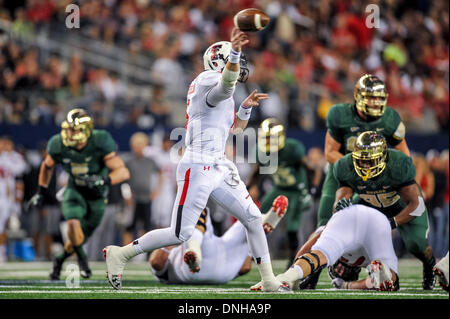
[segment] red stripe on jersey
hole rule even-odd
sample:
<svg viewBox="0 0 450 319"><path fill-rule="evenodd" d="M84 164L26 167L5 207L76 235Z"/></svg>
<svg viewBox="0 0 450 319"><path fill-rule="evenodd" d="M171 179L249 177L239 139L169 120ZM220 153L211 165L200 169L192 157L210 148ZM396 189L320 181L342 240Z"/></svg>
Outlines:
<svg viewBox="0 0 450 319"><path fill-rule="evenodd" d="M189 123L189 117L187 113L186 114L186 124L185 129L187 132L188 121Z"/></svg>
<svg viewBox="0 0 450 319"><path fill-rule="evenodd" d="M186 198L187 190L188 192L189 181L191 169L189 168L186 172L185 176L185 180L182 193L179 204L179 206L184 205L184 203Z"/></svg>

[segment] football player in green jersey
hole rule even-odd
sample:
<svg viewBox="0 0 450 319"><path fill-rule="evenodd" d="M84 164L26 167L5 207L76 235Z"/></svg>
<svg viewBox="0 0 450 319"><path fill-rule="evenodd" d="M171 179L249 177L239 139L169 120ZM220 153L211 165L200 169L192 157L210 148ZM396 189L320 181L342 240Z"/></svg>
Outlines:
<svg viewBox="0 0 450 319"><path fill-rule="evenodd" d="M258 131L258 151L263 154L272 155L276 154L278 158L278 166L273 176L274 188L262 198L260 210L266 213L271 207L272 203L277 196L282 195L288 197L289 205L287 211L287 228L288 244L290 253L288 266L291 265L299 245L297 235L299 229L302 213L309 208L311 197L309 193L306 165L304 160L305 154L305 147L300 141L290 138L286 138L284 126L275 118L268 118L262 122ZM256 178L259 174L261 166L268 165L257 154L257 164L250 178L248 185L249 189L256 184Z"/></svg>
<svg viewBox="0 0 450 319"><path fill-rule="evenodd" d="M415 180L416 171L411 158L399 151L387 148L387 144L383 136L374 131L368 131L359 135L356 141L353 152L339 159L333 167L333 173L338 183L338 188L335 199L335 205L342 200L350 200L355 192L359 195L359 203L379 210L390 220L392 229L397 228L403 240L408 251L423 263L423 280L422 285L425 290L432 290L434 286L433 266L435 265L432 249L427 240L428 220L428 214L420 187Z"/></svg>
<svg viewBox="0 0 450 319"><path fill-rule="evenodd" d="M384 82L374 75L366 74L361 77L357 82L354 89L354 103L341 103L333 105L329 111L326 118L327 134L326 132L324 152L329 165L320 200L318 214L318 227L324 226L331 217L333 206L338 185L332 173L334 163L346 154L353 151L353 148L358 135L365 131L373 130L384 136L390 146L404 153L409 156L410 152L405 139L405 127L396 111L387 106L387 102L388 94ZM312 277L302 283L301 289L315 289L320 274L320 270Z"/></svg>
<svg viewBox="0 0 450 319"><path fill-rule="evenodd" d="M75 252L77 256L81 277L88 278L92 275L87 262L87 257L82 246L100 223L107 203L107 197L110 185L121 183L129 178L129 172L121 158L116 153L116 144L110 134L104 130L94 130L92 118L82 109L76 108L68 112L66 119L61 125L61 132L50 139L47 146L47 155L42 162L38 180L39 190L29 201L28 206L39 206L42 202L48 185L56 165L61 164L69 176L62 203L62 213L68 225L68 240L65 244L63 253L56 257L54 261L53 269L50 275L50 280L58 280L64 260Z"/></svg>

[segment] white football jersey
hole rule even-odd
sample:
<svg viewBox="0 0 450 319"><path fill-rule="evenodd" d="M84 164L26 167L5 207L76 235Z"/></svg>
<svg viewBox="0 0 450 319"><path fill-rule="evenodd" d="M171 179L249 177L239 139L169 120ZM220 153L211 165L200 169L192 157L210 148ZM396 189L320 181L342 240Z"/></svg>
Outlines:
<svg viewBox="0 0 450 319"><path fill-rule="evenodd" d="M207 101L207 96L211 90L221 81L221 73L216 71L204 71L192 82L189 88L187 96L187 113L186 136L185 141L186 151L182 159L199 163L211 163L215 160L224 156L226 143L230 130L234 124L235 120L235 104L232 95L228 98L219 102L215 105L210 105Z"/></svg>

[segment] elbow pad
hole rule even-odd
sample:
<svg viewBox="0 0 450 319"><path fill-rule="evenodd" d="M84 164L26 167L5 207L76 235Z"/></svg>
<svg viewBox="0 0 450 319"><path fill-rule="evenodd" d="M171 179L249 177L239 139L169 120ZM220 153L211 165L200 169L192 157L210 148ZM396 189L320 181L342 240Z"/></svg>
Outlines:
<svg viewBox="0 0 450 319"><path fill-rule="evenodd" d="M226 87L234 87L239 77L240 71L232 71L228 69L225 67L222 73L222 82L225 88Z"/></svg>

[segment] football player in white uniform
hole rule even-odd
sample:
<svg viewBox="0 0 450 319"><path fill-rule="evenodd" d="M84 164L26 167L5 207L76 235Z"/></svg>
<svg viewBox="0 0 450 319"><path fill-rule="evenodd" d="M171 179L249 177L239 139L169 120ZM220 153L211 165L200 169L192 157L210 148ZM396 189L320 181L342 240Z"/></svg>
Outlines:
<svg viewBox="0 0 450 319"><path fill-rule="evenodd" d="M367 269L369 273L369 279L356 282L346 282L339 277L335 278L333 284L336 288L345 289L371 289L391 291L399 289L398 275L398 261L394 251L391 236L391 228L388 220L379 210L362 205L351 205L351 202L347 202L332 217L325 226L314 235L300 250L308 252L296 257L294 264L285 272L276 277L291 289L296 290L302 280L312 275L326 266L335 266L335 262L342 257L354 260L352 262L361 266L367 265ZM254 290L260 290L260 282L250 288ZM340 271L338 267L335 271ZM336 209L338 210L339 201Z"/></svg>
<svg viewBox="0 0 450 319"><path fill-rule="evenodd" d="M249 42L247 34L234 27L231 34L231 42L221 41L210 46L204 54L204 63L205 71L199 74L190 85L187 96L186 150L178 165L176 175L178 189L172 213L171 227L151 231L124 247L108 246L104 248L104 255L106 260L108 280L114 289L120 289L122 285L122 275L124 267L129 259L139 254L163 247L179 244L190 239L201 213L210 197L240 221L245 227L251 254L257 265L262 281L262 291L282 291L284 287L274 276L266 237L262 225L261 213L251 198L234 164L224 154L226 141L230 132L241 133L248 123L252 107L258 106L260 100L267 99L269 95L253 91L243 102L235 114L233 95L237 81L245 81L248 76L248 69L239 65L243 60L241 56L241 48Z"/></svg>
<svg viewBox="0 0 450 319"><path fill-rule="evenodd" d="M443 290L449 292L449 253L447 252L446 256L443 258L437 263L433 269L433 272L437 279L437 281Z"/></svg>
<svg viewBox="0 0 450 319"><path fill-rule="evenodd" d="M177 246L171 246L154 250L149 257L150 269L157 279L162 283L175 284L224 284L239 276L246 274L251 270L252 261L249 253L245 229L241 222L237 221L220 237L215 235L213 226L207 213L208 207L202 212L191 239ZM263 217L263 226L266 233L270 233L277 225L286 213L288 202L287 197L280 195L274 200L271 208Z"/></svg>

